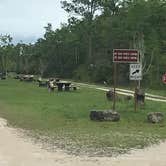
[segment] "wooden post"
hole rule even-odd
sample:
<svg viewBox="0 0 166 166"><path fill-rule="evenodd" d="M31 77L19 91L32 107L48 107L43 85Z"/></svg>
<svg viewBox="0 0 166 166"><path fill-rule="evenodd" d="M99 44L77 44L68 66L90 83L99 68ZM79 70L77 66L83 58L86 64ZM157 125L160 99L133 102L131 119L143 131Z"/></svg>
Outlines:
<svg viewBox="0 0 166 166"><path fill-rule="evenodd" d="M134 110L136 113L137 109L137 80L136 83L134 96Z"/></svg>
<svg viewBox="0 0 166 166"><path fill-rule="evenodd" d="M114 63L114 91L113 104L113 111L115 111L116 107L116 81L117 69L117 65L118 64Z"/></svg>

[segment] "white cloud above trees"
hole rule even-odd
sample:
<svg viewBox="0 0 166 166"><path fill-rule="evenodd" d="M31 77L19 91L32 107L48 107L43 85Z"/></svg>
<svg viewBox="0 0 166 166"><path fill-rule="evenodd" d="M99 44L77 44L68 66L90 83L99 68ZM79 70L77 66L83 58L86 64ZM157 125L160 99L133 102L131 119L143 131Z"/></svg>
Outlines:
<svg viewBox="0 0 166 166"><path fill-rule="evenodd" d="M44 32L44 28L43 27L48 23L52 23L53 27L56 28L60 26L60 23L66 22L67 20L67 14L62 8L61 10L60 0L0 0L0 34L8 33L9 34L14 37L14 39L18 41L22 39L26 41L26 37L29 41L30 40L32 36L32 40L42 36Z"/></svg>

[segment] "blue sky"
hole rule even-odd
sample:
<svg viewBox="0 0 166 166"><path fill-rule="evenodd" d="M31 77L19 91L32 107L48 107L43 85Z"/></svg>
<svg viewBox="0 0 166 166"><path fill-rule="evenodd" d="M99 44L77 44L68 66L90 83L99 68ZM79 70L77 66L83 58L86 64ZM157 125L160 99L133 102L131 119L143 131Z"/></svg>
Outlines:
<svg viewBox="0 0 166 166"><path fill-rule="evenodd" d="M61 10L60 0L0 0L0 34L9 34L13 37L14 41L14 42L18 42L21 40L28 43L31 42L35 42L36 39L43 36L44 32L44 28L42 28L48 24L46 23L52 23L54 29L59 28L61 23L67 22L68 15L62 8Z"/></svg>

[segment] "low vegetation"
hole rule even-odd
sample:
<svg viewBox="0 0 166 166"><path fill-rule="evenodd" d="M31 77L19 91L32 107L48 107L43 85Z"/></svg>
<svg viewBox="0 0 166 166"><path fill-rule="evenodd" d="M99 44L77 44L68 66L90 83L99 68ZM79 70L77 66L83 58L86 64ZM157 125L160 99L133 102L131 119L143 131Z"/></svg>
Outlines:
<svg viewBox="0 0 166 166"><path fill-rule="evenodd" d="M0 81L0 116L7 119L10 125L15 127L24 129L26 131L38 141L44 140L45 144L49 143L52 150L56 147L62 148L68 152L79 155L83 154L105 156L110 156L114 154L125 152L132 148L142 148L150 144L166 138L166 121L159 124L151 124L147 123L146 116L148 112L155 111L159 111L165 114L166 104L162 103L146 101L146 105L137 112L134 111L133 101L126 101L122 98L117 105L117 109L121 116L121 120L118 122L98 122L90 121L89 116L90 110L97 110L110 109L112 105L111 101L107 101L104 92L82 87L79 90L71 92L62 92L48 93L47 89L38 87L33 83L26 83L15 80L6 80L4 81Z"/></svg>

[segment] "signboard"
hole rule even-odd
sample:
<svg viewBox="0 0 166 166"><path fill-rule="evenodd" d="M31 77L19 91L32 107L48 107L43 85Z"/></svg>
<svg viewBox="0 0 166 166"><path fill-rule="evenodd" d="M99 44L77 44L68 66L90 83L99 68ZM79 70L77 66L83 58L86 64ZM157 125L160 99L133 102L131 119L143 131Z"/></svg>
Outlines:
<svg viewBox="0 0 166 166"><path fill-rule="evenodd" d="M118 63L139 63L140 59L139 56L139 52L138 50L130 49L114 49L113 52L113 62Z"/></svg>
<svg viewBox="0 0 166 166"><path fill-rule="evenodd" d="M166 72L162 77L163 84L164 82L166 85Z"/></svg>
<svg viewBox="0 0 166 166"><path fill-rule="evenodd" d="M142 65L140 64L130 64L130 80L142 80Z"/></svg>

